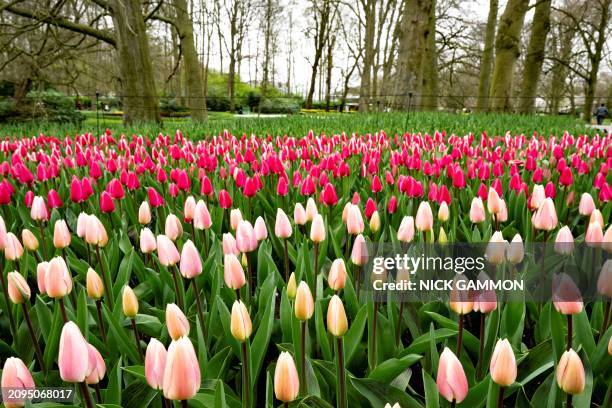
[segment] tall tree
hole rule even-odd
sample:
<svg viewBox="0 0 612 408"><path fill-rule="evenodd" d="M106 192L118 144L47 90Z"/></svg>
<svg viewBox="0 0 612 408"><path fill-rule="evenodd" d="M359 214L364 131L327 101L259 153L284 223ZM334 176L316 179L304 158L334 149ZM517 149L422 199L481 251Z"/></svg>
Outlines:
<svg viewBox="0 0 612 408"><path fill-rule="evenodd" d="M550 102L550 113L555 114L559 113L561 100L565 93L567 88L566 83L568 71L567 66L569 64L572 53L573 44L576 33L576 25L570 19L562 14L557 25L557 29L553 38L555 52L549 56L552 60L551 75L549 88Z"/></svg>
<svg viewBox="0 0 612 408"><path fill-rule="evenodd" d="M538 0L536 3L535 12L532 24L529 43L524 64L523 79L519 103L519 112L524 113L532 113L534 109L535 98L545 56L546 42L547 37L550 30L550 22L551 0Z"/></svg>
<svg viewBox="0 0 612 408"><path fill-rule="evenodd" d="M495 55L490 95L491 101L490 105L493 111L510 111L512 107L511 95L514 76L514 69L520 53L519 49L521 32L523 27L525 15L529 4L529 0L508 0L500 20L495 45Z"/></svg>
<svg viewBox="0 0 612 408"><path fill-rule="evenodd" d="M498 4L498 0L489 0L489 9L485 31L484 46L481 58L480 65L478 91L476 110L481 111L487 110L489 106L489 101L488 97L490 91L491 73L493 62L495 39L495 33L497 24Z"/></svg>
<svg viewBox="0 0 612 408"><path fill-rule="evenodd" d="M319 67L322 59L325 46L329 34L329 30L335 7L333 0L311 0L311 11L314 21L314 31L313 36L315 48L310 81L309 88L305 104L306 108L311 108L316 87L316 80Z"/></svg>
<svg viewBox="0 0 612 408"><path fill-rule="evenodd" d="M423 80L423 63L426 46L430 33L428 29L430 10L433 5L430 0L404 0L399 49L397 67L395 92L396 96L396 105L401 109L421 109L421 99Z"/></svg>
<svg viewBox="0 0 612 408"><path fill-rule="evenodd" d="M113 46L117 52L117 63L120 74L124 120L127 123L146 121L160 122L160 115L146 28L142 7L140 0L94 0L95 4L100 8L99 12L111 14L113 24L113 30L97 28L95 24L75 22L72 18L61 14L61 1L58 7L49 8L46 12L25 1L14 0L9 2L0 1L0 10L5 10L16 15L45 23L78 33L88 35Z"/></svg>
<svg viewBox="0 0 612 408"><path fill-rule="evenodd" d="M429 10L428 21L425 47L423 57L423 79L421 105L424 110L436 110L438 105L438 58L436 46L436 1L432 0L432 5Z"/></svg>
<svg viewBox="0 0 612 408"><path fill-rule="evenodd" d="M364 13L363 25L365 30L363 47L364 51L363 65L361 73L361 81L359 94L359 112L367 112L369 109L370 99L372 95L372 71L375 60L376 12L376 0L359 0Z"/></svg>
<svg viewBox="0 0 612 408"><path fill-rule="evenodd" d="M242 49L247 30L249 20L252 9L252 4L251 0L234 0L225 3L226 11L229 17L230 39L230 43L228 48L229 58L229 65L227 86L228 88L228 95L230 99L230 111L235 112L236 103L235 96L235 85L237 73L242 57Z"/></svg>

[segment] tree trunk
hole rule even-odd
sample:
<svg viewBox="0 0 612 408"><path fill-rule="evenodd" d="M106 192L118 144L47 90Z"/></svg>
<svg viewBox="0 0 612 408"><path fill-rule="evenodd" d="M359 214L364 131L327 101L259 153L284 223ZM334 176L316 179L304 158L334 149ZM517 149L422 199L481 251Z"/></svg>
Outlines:
<svg viewBox="0 0 612 408"><path fill-rule="evenodd" d="M438 106L438 74L436 42L435 32L436 28L436 1L432 0L432 5L429 11L427 40L425 45L423 67L423 96L421 100L421 105L424 110L436 110Z"/></svg>
<svg viewBox="0 0 612 408"><path fill-rule="evenodd" d="M600 19L597 32L598 36L595 45L594 53L590 53L590 69L588 77L586 80L585 101L583 111L583 119L586 121L590 121L592 114L593 104L598 77L598 73L603 53L603 48L607 37L606 36L607 27L610 14L610 8L611 0L604 0L602 4L601 16Z"/></svg>
<svg viewBox="0 0 612 408"><path fill-rule="evenodd" d="M315 36L315 53L313 62L309 88L305 105L307 109L311 109L316 86L316 81L318 69L322 56L324 47L328 34L328 27L331 10L330 0L323 0L321 7L320 15L318 17L320 22ZM315 10L316 14L319 11Z"/></svg>
<svg viewBox="0 0 612 408"><path fill-rule="evenodd" d="M374 45L376 24L376 1L372 0L364 0L361 2L363 7L365 16L365 32L363 48L364 50L364 59L360 86L359 109L360 112L366 112L369 110L369 106L371 94L371 76L375 55L375 49Z"/></svg>
<svg viewBox="0 0 612 408"><path fill-rule="evenodd" d="M117 59L120 72L123 97L124 122L128 124L139 122L160 122L161 120L149 49L148 38L141 8L141 0L112 0L110 4L113 11L112 16L116 34Z"/></svg>
<svg viewBox="0 0 612 408"><path fill-rule="evenodd" d="M514 77L514 69L518 58L520 54L519 49L521 31L523 27L524 19L529 4L529 0L508 0L503 14L500 20L496 41L495 48L496 53L494 63L490 95L492 111L512 111L512 85Z"/></svg>
<svg viewBox="0 0 612 408"><path fill-rule="evenodd" d="M489 107L489 100L488 98L490 90L491 74L493 59L496 25L497 27L498 0L490 0L485 36L485 41L480 66L480 70L477 102L476 111L486 111Z"/></svg>
<svg viewBox="0 0 612 408"><path fill-rule="evenodd" d="M188 10L187 0L174 0L176 11L176 19L180 37L180 45L182 50L185 79L188 103L191 113L192 120L196 122L205 121L207 118L206 101L201 74L201 68L194 41L193 28L193 23Z"/></svg>
<svg viewBox="0 0 612 408"><path fill-rule="evenodd" d="M328 40L327 64L326 87L326 112L330 112L331 94L332 73L333 63L333 50L335 43L335 37L333 37Z"/></svg>
<svg viewBox="0 0 612 408"><path fill-rule="evenodd" d="M576 28L575 24L571 24L559 35L560 47L559 54L553 64L552 69L552 75L550 87L551 99L551 114L559 114L561 99L565 93L566 89L567 71L567 67L572 51L572 42L576 32Z"/></svg>
<svg viewBox="0 0 612 408"><path fill-rule="evenodd" d="M550 29L550 22L551 0L539 0L536 4L535 12L531 29L531 33L524 65L523 78L519 104L519 111L522 113L532 113L534 109L534 105L538 84L545 55L546 43L546 39Z"/></svg>
<svg viewBox="0 0 612 408"><path fill-rule="evenodd" d="M396 85L395 93L397 98L396 103L400 109L407 110L415 108L418 110L421 106L421 98L423 79L423 56L429 34L428 25L429 11L432 6L431 1L427 0L404 0L404 7L401 28L399 52L398 59Z"/></svg>

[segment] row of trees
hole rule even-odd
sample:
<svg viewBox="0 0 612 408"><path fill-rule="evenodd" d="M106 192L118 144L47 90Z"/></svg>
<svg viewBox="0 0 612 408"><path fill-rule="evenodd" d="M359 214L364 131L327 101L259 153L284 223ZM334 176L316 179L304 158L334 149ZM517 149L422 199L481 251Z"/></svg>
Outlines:
<svg viewBox="0 0 612 408"><path fill-rule="evenodd" d="M602 66L611 66L606 34L610 31L611 0L508 0L503 10L499 10L499 0L489 0L487 20L481 23L472 15L477 4L450 0L216 0L0 0L0 66L20 77L14 95L17 100L23 96L31 82L44 76L45 70L62 68L64 82L77 89L83 78L104 75L85 65L92 61L113 61L112 67L116 72L116 91L121 95L126 121L160 121L158 90L175 81L196 121L206 120L207 76L214 53L219 71L226 72L230 111L235 109L236 86L242 63L255 55L255 80L260 87L262 99L280 82L275 79L279 59L286 59L286 90L291 93L296 61L294 35L298 35L309 50L310 77L305 96L306 108L313 105L316 94L324 95L328 109L333 99L339 99L342 107L352 93L358 94L359 111L387 108L402 109L473 108L480 111L505 111L534 112L536 96L546 95L549 112L556 113L569 101L573 110L582 96L584 118L589 119L597 92L609 96L612 86L600 79ZM158 51L169 37L173 44L165 54ZM298 17L303 26L297 34L292 31ZM254 37L257 44L254 51L244 49ZM293 11L301 8L306 16L295 16ZM533 14L529 25L525 16Z"/></svg>

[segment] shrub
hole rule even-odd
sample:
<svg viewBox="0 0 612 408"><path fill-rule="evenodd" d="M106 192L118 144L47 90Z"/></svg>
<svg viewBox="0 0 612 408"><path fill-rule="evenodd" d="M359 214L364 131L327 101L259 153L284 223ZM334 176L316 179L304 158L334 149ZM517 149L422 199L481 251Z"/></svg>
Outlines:
<svg viewBox="0 0 612 408"><path fill-rule="evenodd" d="M0 110L0 121L11 122L41 120L49 122L64 123L79 123L85 119L84 115L76 110L74 99L62 93L51 90L46 91L31 91L17 106L10 98L4 101Z"/></svg>

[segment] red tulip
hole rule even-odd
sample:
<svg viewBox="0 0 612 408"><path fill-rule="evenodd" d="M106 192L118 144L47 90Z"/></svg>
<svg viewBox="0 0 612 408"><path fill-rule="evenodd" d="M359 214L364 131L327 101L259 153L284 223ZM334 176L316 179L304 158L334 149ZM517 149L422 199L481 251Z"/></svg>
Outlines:
<svg viewBox="0 0 612 408"><path fill-rule="evenodd" d="M330 206L334 206L336 205L338 201L338 197L334 187L331 183L328 182L323 189L321 193L321 200L325 205Z"/></svg>
<svg viewBox="0 0 612 408"><path fill-rule="evenodd" d="M70 187L70 197L71 201L77 203L82 201L83 197L82 187L81 184L80 180L75 176L73 176Z"/></svg>
<svg viewBox="0 0 612 408"><path fill-rule="evenodd" d="M219 203L220 207L224 209L227 209L231 208L232 204L232 200L228 192L224 189L223 189L219 191Z"/></svg>
<svg viewBox="0 0 612 408"><path fill-rule="evenodd" d="M47 195L47 200L48 204L51 209L58 208L60 208L63 204L63 202L60 197L58 193L55 189L50 189Z"/></svg>
<svg viewBox="0 0 612 408"><path fill-rule="evenodd" d="M564 186L569 186L573 184L573 175L571 169L572 168L566 167L562 172L559 178L559 184L560 184Z"/></svg>
<svg viewBox="0 0 612 408"><path fill-rule="evenodd" d="M164 200L162 196L152 187L149 187L147 191L150 204L153 208L157 208L158 207L164 205Z"/></svg>
<svg viewBox="0 0 612 408"><path fill-rule="evenodd" d="M100 197L100 208L102 212L107 213L111 213L115 211L115 205L112 197L111 196L107 191L103 191Z"/></svg>

